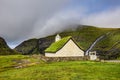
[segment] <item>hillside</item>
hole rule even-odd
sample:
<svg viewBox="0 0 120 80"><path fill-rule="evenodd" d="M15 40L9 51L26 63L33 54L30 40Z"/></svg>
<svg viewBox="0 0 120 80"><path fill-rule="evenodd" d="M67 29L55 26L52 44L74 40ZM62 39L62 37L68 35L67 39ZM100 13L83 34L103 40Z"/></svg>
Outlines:
<svg viewBox="0 0 120 80"><path fill-rule="evenodd" d="M119 54L120 57L120 42L119 44L120 38L120 29L108 28L99 28L91 26L86 26L82 27L78 26L75 30L69 29L64 31L60 33L59 33L62 38L67 36L71 36L77 41L80 46L82 46L85 51L89 48L92 43L98 38L103 35L105 35L105 37L97 43L93 49L91 50L96 50L100 56L100 58L111 59L112 57L114 58L117 58ZM26 54L39 53L43 54L45 49L50 46L51 43L54 42L55 35L52 35L44 38L36 39L37 40L33 39L29 40L22 43L15 48L15 50L21 52L21 50L23 54ZM115 53L116 57L114 57L113 57L114 55ZM31 44L28 43L30 42ZM33 47L35 48L30 48ZM106 55L108 56L105 56Z"/></svg>
<svg viewBox="0 0 120 80"><path fill-rule="evenodd" d="M49 46L50 46L50 44L54 41L54 37L52 36L53 37L49 37L37 39L33 39L27 40L23 42L14 49L15 50L22 53L23 54L27 54L25 55L30 54L36 54L40 53L43 54L45 49Z"/></svg>
<svg viewBox="0 0 120 80"><path fill-rule="evenodd" d="M15 48L15 50L24 54L30 54L35 53L39 53L38 46L38 39L32 39L25 41L20 44L20 45Z"/></svg>
<svg viewBox="0 0 120 80"><path fill-rule="evenodd" d="M7 55L16 54L16 52L9 48L5 40L1 37L0 38L0 55Z"/></svg>

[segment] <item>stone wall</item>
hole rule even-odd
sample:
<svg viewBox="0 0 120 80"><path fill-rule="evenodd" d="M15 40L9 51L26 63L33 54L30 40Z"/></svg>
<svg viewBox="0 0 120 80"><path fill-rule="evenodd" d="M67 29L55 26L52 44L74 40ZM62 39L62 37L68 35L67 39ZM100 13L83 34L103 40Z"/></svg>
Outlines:
<svg viewBox="0 0 120 80"><path fill-rule="evenodd" d="M87 56L81 57L83 56L79 57L48 57L42 56L41 59L42 60L46 62L54 62L67 61L75 61L88 60L90 59L89 56Z"/></svg>

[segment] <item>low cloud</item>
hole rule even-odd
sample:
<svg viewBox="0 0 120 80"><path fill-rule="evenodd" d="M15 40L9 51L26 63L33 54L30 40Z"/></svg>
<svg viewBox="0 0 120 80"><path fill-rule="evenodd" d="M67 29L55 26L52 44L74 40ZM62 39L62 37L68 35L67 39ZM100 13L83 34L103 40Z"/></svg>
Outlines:
<svg viewBox="0 0 120 80"><path fill-rule="evenodd" d="M4 37L12 48L19 44L21 42L27 39L32 38L39 38L43 37L59 32L68 28L75 28L75 25L80 25L80 24L97 26L100 27L107 27L120 28L120 16L119 18L120 11L120 7L115 7L112 9L100 11L94 13L94 10L91 14L89 11L90 11L90 8L87 8L90 6L82 5L82 0L80 1L81 5L79 6L74 6L75 4L70 6L71 2L70 1L74 2L74 0L0 0L0 36ZM65 7L68 5L69 3L69 7ZM95 10L99 8L98 6ZM88 1L86 0L85 0L86 2ZM113 4L116 5L116 3ZM108 2L107 0L106 3ZM105 0L101 0L103 1ZM86 4L88 5L88 3ZM99 6L101 6L100 4Z"/></svg>
<svg viewBox="0 0 120 80"><path fill-rule="evenodd" d="M60 32L69 28L73 28L78 27L75 25L80 25L80 22L79 22L82 17L84 12L86 12L82 9L75 9L73 10L61 11L57 13L46 21L46 22L43 26L42 28L38 26L41 25L39 21L39 24L37 25L36 26L35 32L37 33L36 36L39 37L44 37L55 33ZM79 12L80 11L82 12Z"/></svg>
<svg viewBox="0 0 120 80"><path fill-rule="evenodd" d="M120 12L120 8L118 7L115 8L106 10L106 11L95 13L88 15L87 16L87 11L89 11L85 8L79 8L71 10L69 10L57 13L49 19L48 19L41 29L40 29L39 25L41 24L36 25L36 30L34 31L38 34L35 35L38 37L43 37L53 34L57 32L60 32L66 29L70 28L74 28L78 27L75 25L91 25L99 27L112 28L120 28L120 18L119 16Z"/></svg>
<svg viewBox="0 0 120 80"><path fill-rule="evenodd" d="M31 36L34 37L31 35L37 34L33 32L35 31L33 30L36 30L36 26L38 23L38 22L42 23L38 26L40 27L39 30L41 30L42 29L44 24L50 17L54 15L54 13L58 12L60 10L67 4L68 0L0 0L0 36L4 37L10 45L14 45L15 44L20 42L18 41L22 41L26 39L31 38ZM37 35L39 35L38 33Z"/></svg>
<svg viewBox="0 0 120 80"><path fill-rule="evenodd" d="M109 27L114 28L120 28L120 7L117 7L117 8L106 10L108 11L104 11L99 13L92 14L85 17L81 20L82 24L91 25L101 27L111 28Z"/></svg>

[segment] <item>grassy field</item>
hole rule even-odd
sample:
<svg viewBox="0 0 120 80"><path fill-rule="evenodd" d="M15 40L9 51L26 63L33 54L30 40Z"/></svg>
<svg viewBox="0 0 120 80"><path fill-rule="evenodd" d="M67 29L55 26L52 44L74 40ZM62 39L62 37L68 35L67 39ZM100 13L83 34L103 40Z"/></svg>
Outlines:
<svg viewBox="0 0 120 80"><path fill-rule="evenodd" d="M120 80L120 63L104 63L100 62L86 61L75 61L61 62L57 62L47 63L43 62L40 60L36 58L28 57L30 56L16 55L13 55L9 56L0 56L0 80ZM29 64L23 68L16 69L15 66L20 64L17 63L22 60L27 60ZM32 63L36 63L37 61L37 64L34 64ZM31 64L33 64L33 65L29 65ZM22 63L21 65L23 65Z"/></svg>

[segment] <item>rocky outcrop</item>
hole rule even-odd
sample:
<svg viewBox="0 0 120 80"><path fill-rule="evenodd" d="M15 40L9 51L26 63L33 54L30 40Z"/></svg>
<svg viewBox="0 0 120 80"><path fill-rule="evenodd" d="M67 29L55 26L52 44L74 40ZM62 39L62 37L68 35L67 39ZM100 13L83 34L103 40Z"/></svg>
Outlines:
<svg viewBox="0 0 120 80"><path fill-rule="evenodd" d="M1 37L0 38L0 55L7 55L16 54L16 52L11 49L10 49L5 40Z"/></svg>
<svg viewBox="0 0 120 80"><path fill-rule="evenodd" d="M23 54L27 55L28 54L44 54L44 51L48 46L49 48L50 44L54 42L54 37L49 37L47 38L33 39L27 40L23 42L14 49L15 50L22 53Z"/></svg>
<svg viewBox="0 0 120 80"><path fill-rule="evenodd" d="M39 49L38 42L40 40L36 39L29 39L31 40L27 40L23 42L14 49L15 50L21 53L26 55L27 54L39 53L38 47Z"/></svg>

